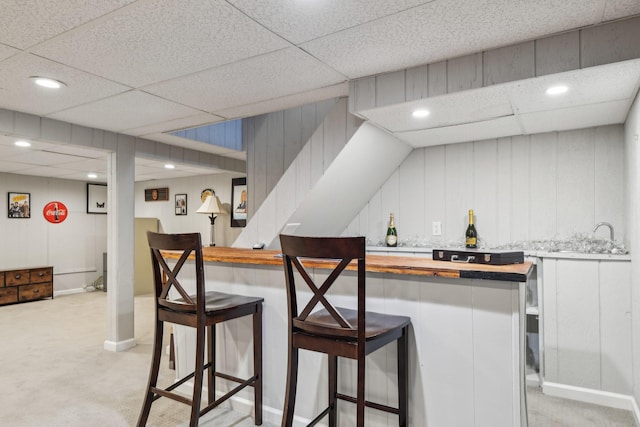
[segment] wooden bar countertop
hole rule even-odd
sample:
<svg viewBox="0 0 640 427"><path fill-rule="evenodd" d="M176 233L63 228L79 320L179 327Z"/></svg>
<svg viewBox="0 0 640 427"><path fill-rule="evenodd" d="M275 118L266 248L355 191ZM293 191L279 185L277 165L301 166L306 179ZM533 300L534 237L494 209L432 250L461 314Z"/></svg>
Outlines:
<svg viewBox="0 0 640 427"><path fill-rule="evenodd" d="M481 279L516 282L525 282L532 268L532 263L528 261L520 264L500 265L494 265L459 263L444 261L434 261L430 257L422 256L410 257L367 254L366 259L366 270L370 272L451 278L455 279L460 278ZM205 262L235 263L240 264L267 265L282 266L282 258L280 252L276 250L257 250L240 248L220 247L203 247L203 257ZM309 259L304 262L305 266L315 268L332 268L336 263L324 260L313 260ZM177 255L173 256L168 250L165 254L168 258L177 258ZM346 269L356 270L355 263Z"/></svg>

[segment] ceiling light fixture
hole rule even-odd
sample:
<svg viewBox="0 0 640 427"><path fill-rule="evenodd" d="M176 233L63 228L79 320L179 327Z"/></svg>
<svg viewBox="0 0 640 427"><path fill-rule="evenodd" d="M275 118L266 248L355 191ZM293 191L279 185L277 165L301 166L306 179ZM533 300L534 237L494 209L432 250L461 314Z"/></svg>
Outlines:
<svg viewBox="0 0 640 427"><path fill-rule="evenodd" d="M95 173L89 173L88 172L87 177L91 179L95 179L97 178L97 174Z"/></svg>
<svg viewBox="0 0 640 427"><path fill-rule="evenodd" d="M425 109L419 109L414 111L413 110L412 116L415 118L424 118L430 115L430 111L429 111Z"/></svg>
<svg viewBox="0 0 640 427"><path fill-rule="evenodd" d="M173 164L166 164L163 166L167 169L175 169L175 165Z"/></svg>
<svg viewBox="0 0 640 427"><path fill-rule="evenodd" d="M558 85L550 87L546 90L546 94L551 96L560 95L565 93L568 91L568 87L565 85Z"/></svg>
<svg viewBox="0 0 640 427"><path fill-rule="evenodd" d="M34 81L34 83L42 87L54 89L58 89L64 86L66 86L66 84L60 81L49 78L41 77L37 76L33 76L29 78Z"/></svg>
<svg viewBox="0 0 640 427"><path fill-rule="evenodd" d="M14 145L20 147L30 147L31 145L31 143L27 141L23 140L17 140L19 141L15 141Z"/></svg>

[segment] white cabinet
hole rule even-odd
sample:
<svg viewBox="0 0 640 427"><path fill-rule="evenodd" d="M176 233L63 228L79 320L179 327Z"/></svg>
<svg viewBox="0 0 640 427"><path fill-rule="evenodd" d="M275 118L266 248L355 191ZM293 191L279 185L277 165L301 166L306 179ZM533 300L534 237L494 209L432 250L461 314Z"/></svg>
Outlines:
<svg viewBox="0 0 640 427"><path fill-rule="evenodd" d="M542 299L544 312L542 317L543 353L543 374L544 388L571 386L592 391L600 391L628 395L632 394L631 293L630 261L623 259L578 259L544 258L538 260L543 286Z"/></svg>

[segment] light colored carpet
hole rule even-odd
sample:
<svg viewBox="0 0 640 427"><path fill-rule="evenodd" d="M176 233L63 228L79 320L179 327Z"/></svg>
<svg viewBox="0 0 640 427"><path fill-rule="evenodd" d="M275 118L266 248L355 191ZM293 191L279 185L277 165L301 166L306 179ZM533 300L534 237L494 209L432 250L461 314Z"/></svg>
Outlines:
<svg viewBox="0 0 640 427"><path fill-rule="evenodd" d="M153 299L149 296L135 297L135 335L138 345L130 350L116 353L102 350L106 334L106 294L100 291L58 297L54 299L0 307L0 383L2 387L0 402L0 426L25 427L76 427L96 426L123 427L136 425L148 377L153 330ZM189 418L189 406L167 399L160 399L153 404L148 426L161 427L187 426ZM200 426L254 426L251 415L231 411L228 405L201 417ZM168 369L168 357L164 357L158 384L170 385L175 376L174 371Z"/></svg>
<svg viewBox="0 0 640 427"><path fill-rule="evenodd" d="M135 297L135 335L138 345L127 351L116 353L102 350L106 334L106 294L99 291L58 297L54 299L0 307L0 383L2 390L0 397L0 426L23 427L75 427L98 426L119 427L132 426L136 423L147 381L153 332L153 299L149 296ZM600 427L635 426L630 412L545 396L535 389L529 388L529 400L530 427ZM171 427L188 425L189 409L186 405L166 399L161 399L153 404L148 426ZM251 415L234 411L227 405L208 414L201 419L200 426L245 427L254 425ZM174 380L174 371L168 370L168 358L163 358L159 383L168 385ZM264 423L264 427L273 427L274 424Z"/></svg>

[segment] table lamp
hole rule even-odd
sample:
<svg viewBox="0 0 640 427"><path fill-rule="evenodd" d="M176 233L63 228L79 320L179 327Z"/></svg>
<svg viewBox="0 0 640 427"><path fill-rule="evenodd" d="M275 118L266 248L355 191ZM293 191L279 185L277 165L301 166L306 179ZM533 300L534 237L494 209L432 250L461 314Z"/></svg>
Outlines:
<svg viewBox="0 0 640 427"><path fill-rule="evenodd" d="M221 214L225 213L217 196L214 194L206 197L204 202L199 209L195 212L205 214L210 214L209 218L211 226L210 233L210 246L215 246L215 236L214 225L216 217L216 214Z"/></svg>

